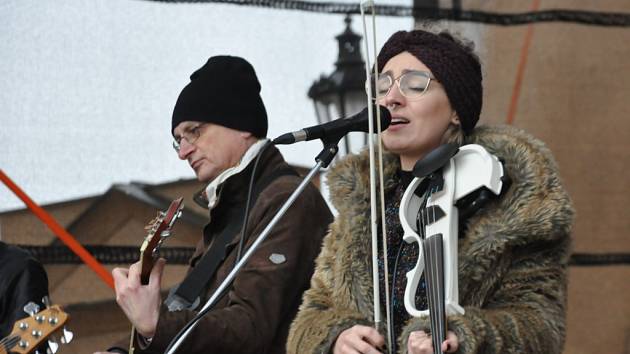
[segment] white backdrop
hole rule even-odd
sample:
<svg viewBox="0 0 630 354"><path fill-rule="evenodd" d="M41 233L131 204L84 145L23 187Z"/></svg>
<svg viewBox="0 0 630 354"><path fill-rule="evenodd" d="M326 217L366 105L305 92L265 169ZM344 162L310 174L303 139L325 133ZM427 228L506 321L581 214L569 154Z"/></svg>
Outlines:
<svg viewBox="0 0 630 354"><path fill-rule="evenodd" d="M133 0L2 0L0 4L0 142L0 168L30 195L37 203L44 204L102 193L115 183L141 182L160 183L195 176L187 164L179 160L171 147L170 120L173 106L180 91L189 81L189 75L213 55L226 54L244 56L255 67L262 85L262 94L269 116L269 137L317 124L313 105L306 95L308 88L322 73L331 74L338 53L336 36L345 29L344 16L243 6L211 4L171 4ZM311 167L322 145L318 140L280 148L290 163ZM395 31L413 27L413 18L378 17L377 22L377 43L379 47ZM22 208L23 203L4 186L0 186L0 211ZM353 31L362 33L360 16L353 16ZM384 3L411 6L412 0L398 0ZM351 3L359 1L336 0Z"/></svg>

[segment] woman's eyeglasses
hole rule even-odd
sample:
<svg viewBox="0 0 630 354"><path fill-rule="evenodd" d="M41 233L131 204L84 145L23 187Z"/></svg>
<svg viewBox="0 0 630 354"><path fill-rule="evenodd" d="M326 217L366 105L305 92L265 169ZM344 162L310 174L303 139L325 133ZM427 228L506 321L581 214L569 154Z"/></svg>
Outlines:
<svg viewBox="0 0 630 354"><path fill-rule="evenodd" d="M201 123L191 127L184 130L180 136L176 136L172 144L175 151L179 153L181 146L181 139L186 140L187 143L192 144L200 137L202 131L202 127L206 124Z"/></svg>
<svg viewBox="0 0 630 354"><path fill-rule="evenodd" d="M428 90L431 80L437 80L429 72L421 71L407 71L395 78L389 73L383 73L379 75L376 81L375 90L373 91L377 99L381 99L388 95L394 83L396 83L401 94L408 99L416 99L420 97Z"/></svg>

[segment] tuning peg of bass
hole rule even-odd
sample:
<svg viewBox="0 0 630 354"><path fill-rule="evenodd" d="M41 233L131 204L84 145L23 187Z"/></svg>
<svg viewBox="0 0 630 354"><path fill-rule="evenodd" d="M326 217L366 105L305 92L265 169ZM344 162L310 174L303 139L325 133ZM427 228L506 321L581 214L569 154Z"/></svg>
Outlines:
<svg viewBox="0 0 630 354"><path fill-rule="evenodd" d="M63 331L63 335L61 339L61 342L65 344L69 343L72 341L74 334L70 331L64 326Z"/></svg>
<svg viewBox="0 0 630 354"><path fill-rule="evenodd" d="M54 354L58 351L59 345L57 338L54 336L50 336L48 340L48 346L47 351L46 349L47 354Z"/></svg>
<svg viewBox="0 0 630 354"><path fill-rule="evenodd" d="M50 300L49 295L48 297L47 295L42 298L42 303L47 307L45 308L50 308L50 307L52 304Z"/></svg>
<svg viewBox="0 0 630 354"><path fill-rule="evenodd" d="M40 306L33 302L28 302L23 308L24 312L30 315L30 316L34 316L35 314L39 312Z"/></svg>

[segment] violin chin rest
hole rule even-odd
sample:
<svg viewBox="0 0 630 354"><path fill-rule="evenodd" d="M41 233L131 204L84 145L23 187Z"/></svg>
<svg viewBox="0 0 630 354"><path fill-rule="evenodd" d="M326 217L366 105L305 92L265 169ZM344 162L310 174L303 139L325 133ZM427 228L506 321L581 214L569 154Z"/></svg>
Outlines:
<svg viewBox="0 0 630 354"><path fill-rule="evenodd" d="M415 177L423 178L433 173L442 167L458 152L459 148L456 144L450 143L448 144L442 144L430 152L423 158L415 163L412 173Z"/></svg>

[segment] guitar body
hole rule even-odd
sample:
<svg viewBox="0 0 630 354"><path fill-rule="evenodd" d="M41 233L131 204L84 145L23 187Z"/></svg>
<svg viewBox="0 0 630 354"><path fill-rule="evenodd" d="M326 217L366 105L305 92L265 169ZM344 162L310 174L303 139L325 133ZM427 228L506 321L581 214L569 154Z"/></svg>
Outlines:
<svg viewBox="0 0 630 354"><path fill-rule="evenodd" d="M181 213L184 206L182 197L171 202L168 209L164 212L159 212L157 217L148 224L145 228L149 231L140 248L140 260L141 264L140 281L142 285L148 285L151 271L155 263L159 256L159 249L165 239L169 237L172 227L177 219L181 216ZM134 348L135 328L132 326L130 339L129 354L134 354Z"/></svg>

